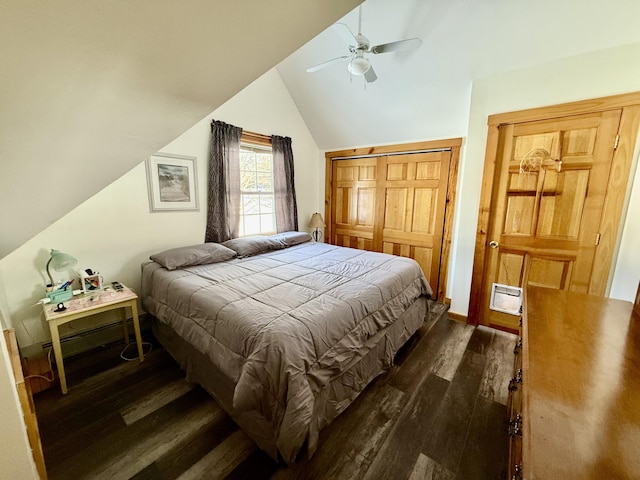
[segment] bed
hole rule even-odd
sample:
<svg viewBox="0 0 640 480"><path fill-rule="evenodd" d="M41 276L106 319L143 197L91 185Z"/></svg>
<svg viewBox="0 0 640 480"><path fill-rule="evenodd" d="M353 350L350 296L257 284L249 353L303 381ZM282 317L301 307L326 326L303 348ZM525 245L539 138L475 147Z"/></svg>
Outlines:
<svg viewBox="0 0 640 480"><path fill-rule="evenodd" d="M272 236L242 238L219 244L209 243L170 250L151 256L152 261L142 264L142 305L155 318L154 333L159 341L184 369L188 379L203 386L257 444L273 458L291 464L305 447L311 456L317 446L319 432L346 408L373 378L392 366L395 353L423 323L432 291L418 264L412 259L313 242L307 233L289 232Z"/></svg>

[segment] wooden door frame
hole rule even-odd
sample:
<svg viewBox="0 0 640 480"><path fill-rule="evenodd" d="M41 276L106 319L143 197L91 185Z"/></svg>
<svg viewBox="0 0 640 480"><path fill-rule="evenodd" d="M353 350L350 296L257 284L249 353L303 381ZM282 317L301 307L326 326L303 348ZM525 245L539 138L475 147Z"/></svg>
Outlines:
<svg viewBox="0 0 640 480"><path fill-rule="evenodd" d="M487 245L487 234L489 230L491 205L494 198L494 181L498 156L501 150L499 143L499 128L504 125L551 119L618 109L622 109L622 116L618 132L619 140L613 156L611 172L607 188L607 197L602 215L601 230L605 230L610 241L609 245L599 245L593 267L599 274L610 278L611 262L605 265L602 261L596 266L599 252L606 249L613 250L618 240L622 212L627 194L628 181L637 137L640 126L640 92L630 93L505 113L490 115L488 119L488 130L477 228L469 307L467 322L473 325L478 325L481 312L483 285L483 275L486 263ZM607 218L615 218L619 221L606 222ZM619 193L609 198L611 192Z"/></svg>
<svg viewBox="0 0 640 480"><path fill-rule="evenodd" d="M325 238L332 238L333 234L332 227L332 211L331 207L333 186L333 162L345 157L379 156L408 153L415 151L432 150L451 150L451 157L448 175L445 209L445 214L442 245L439 262L440 270L438 285L433 287L436 299L443 302L446 298L446 288L448 276L450 254L453 231L454 209L457 184L460 150L462 143L462 138L454 138L440 140L408 143L404 144L373 146L325 152L326 165L325 182L325 217L326 231Z"/></svg>

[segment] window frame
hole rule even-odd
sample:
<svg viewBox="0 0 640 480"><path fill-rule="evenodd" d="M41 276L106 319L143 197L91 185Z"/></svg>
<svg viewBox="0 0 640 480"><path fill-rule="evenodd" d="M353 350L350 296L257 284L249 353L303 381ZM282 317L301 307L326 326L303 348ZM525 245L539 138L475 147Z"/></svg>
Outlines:
<svg viewBox="0 0 640 480"><path fill-rule="evenodd" d="M269 192L245 192L240 188L240 221L239 236L262 235L268 235L277 233L275 201L275 183L274 172L273 155L271 137L266 135L250 132L243 131L240 141L240 149L242 150L243 146L260 150L268 150L271 155L271 174L272 190ZM255 194L257 195L268 194L270 193L273 199L273 231L262 231L261 227L259 232L253 232L247 233L245 230L245 217L247 216L244 212L244 196L247 194ZM240 177L242 170L239 165ZM259 212L258 216L262 215Z"/></svg>

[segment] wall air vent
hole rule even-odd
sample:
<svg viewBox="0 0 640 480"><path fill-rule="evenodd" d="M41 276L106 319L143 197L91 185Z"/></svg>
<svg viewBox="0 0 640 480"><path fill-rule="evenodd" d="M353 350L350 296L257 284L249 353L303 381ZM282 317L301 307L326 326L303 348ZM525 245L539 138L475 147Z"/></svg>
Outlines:
<svg viewBox="0 0 640 480"><path fill-rule="evenodd" d="M513 315L520 315L521 313L523 292L522 288L505 285L501 284L493 283L492 288L490 307L491 310L497 311Z"/></svg>

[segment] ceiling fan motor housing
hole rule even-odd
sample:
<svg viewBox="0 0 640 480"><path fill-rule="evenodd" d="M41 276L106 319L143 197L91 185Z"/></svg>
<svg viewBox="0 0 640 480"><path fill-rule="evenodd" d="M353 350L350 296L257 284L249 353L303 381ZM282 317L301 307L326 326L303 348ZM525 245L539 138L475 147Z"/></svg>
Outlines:
<svg viewBox="0 0 640 480"><path fill-rule="evenodd" d="M354 36L358 44L356 48L356 50L361 50L365 52L369 49L370 43L368 39L363 35L359 34Z"/></svg>

